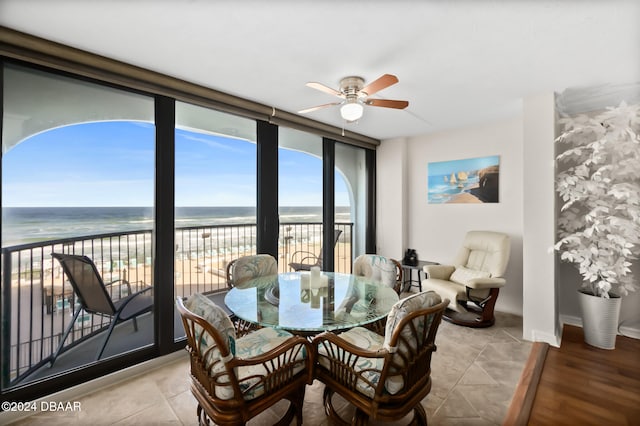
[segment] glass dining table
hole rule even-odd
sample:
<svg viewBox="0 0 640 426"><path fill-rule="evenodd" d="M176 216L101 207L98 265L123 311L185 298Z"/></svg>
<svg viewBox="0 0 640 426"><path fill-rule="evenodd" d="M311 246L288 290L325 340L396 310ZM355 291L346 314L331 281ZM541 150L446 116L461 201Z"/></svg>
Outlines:
<svg viewBox="0 0 640 426"><path fill-rule="evenodd" d="M229 291L225 298L225 304L237 317L250 323L265 327L281 328L298 335L311 336L329 330L333 331L344 330L373 323L386 317L392 307L399 299L397 293L391 288L377 281L349 274L325 272L321 272L321 284L317 285L317 280L310 281L309 272L291 272L259 277L244 283L242 287L235 287Z"/></svg>

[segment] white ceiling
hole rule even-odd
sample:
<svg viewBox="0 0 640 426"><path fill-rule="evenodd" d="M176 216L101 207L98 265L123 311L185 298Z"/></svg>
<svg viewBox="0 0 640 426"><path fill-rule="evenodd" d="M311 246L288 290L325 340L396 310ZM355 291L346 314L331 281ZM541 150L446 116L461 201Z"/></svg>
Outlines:
<svg viewBox="0 0 640 426"><path fill-rule="evenodd" d="M336 107L307 114L310 118L380 139L418 135L502 119L520 114L523 97L573 87L640 81L640 1L605 0L539 1L514 0L510 1L468 0L453 1L309 0L234 1L192 0L55 0L0 0L0 25L137 65L291 112L338 99L304 86L307 81L317 81L337 89L340 78L356 74L370 81L386 73L396 74L401 82L378 93L377 98L410 100L406 111L366 107L364 117L357 123L343 124Z"/></svg>

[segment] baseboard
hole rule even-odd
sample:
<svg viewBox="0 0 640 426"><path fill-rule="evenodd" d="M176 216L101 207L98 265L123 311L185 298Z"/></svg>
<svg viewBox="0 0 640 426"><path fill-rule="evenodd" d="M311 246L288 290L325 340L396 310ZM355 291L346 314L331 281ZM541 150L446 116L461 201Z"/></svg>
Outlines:
<svg viewBox="0 0 640 426"><path fill-rule="evenodd" d="M41 402L61 402L66 403L70 401L75 401L92 393L103 390L108 387L133 378L142 374L145 374L155 369L163 367L172 362L187 357L186 351L179 350L170 354L141 363L95 379L61 391L41 398L34 401L39 408ZM30 416L38 412L9 412L5 411L0 413L0 424L10 424Z"/></svg>
<svg viewBox="0 0 640 426"><path fill-rule="evenodd" d="M567 315L560 315L560 325L561 327L566 324L566 325L570 325L582 328L582 319L579 317Z"/></svg>
<svg viewBox="0 0 640 426"><path fill-rule="evenodd" d="M536 342L546 342L555 347L560 347L561 339L561 334L557 336L531 329L530 336L524 336L529 340ZM640 326L635 323L632 325L623 325L623 323L619 325L618 334L619 335L636 339L640 339ZM582 328L582 321L581 317L569 315L559 315L559 333L561 333L563 325L570 325Z"/></svg>
<svg viewBox="0 0 640 426"><path fill-rule="evenodd" d="M634 327L628 326L624 326L620 325L618 330L619 334L628 337L636 339L640 339L640 329Z"/></svg>
<svg viewBox="0 0 640 426"><path fill-rule="evenodd" d="M621 324L618 329L618 335L620 335L636 339L640 339L640 328L634 326ZM582 328L582 319L579 317L567 315L560 315L560 320L562 324L565 324L575 326Z"/></svg>
<svg viewBox="0 0 640 426"><path fill-rule="evenodd" d="M543 342L555 347L560 347L561 335L557 335L544 332L537 330L530 330L528 336L524 336L525 339L534 342Z"/></svg>

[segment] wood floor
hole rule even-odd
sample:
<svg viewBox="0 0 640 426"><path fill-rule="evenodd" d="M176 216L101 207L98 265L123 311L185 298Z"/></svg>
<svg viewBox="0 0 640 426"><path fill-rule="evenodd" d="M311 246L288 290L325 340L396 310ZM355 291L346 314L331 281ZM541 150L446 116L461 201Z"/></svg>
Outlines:
<svg viewBox="0 0 640 426"><path fill-rule="evenodd" d="M563 332L561 347L548 349L527 425L636 425L640 425L640 340L618 336L615 350L603 350L592 347L584 343L582 328L565 325Z"/></svg>

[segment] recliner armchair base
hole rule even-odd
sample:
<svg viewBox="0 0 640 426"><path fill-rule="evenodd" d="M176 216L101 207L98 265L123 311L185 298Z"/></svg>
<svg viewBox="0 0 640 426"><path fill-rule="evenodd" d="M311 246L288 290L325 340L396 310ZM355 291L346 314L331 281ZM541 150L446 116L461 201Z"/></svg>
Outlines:
<svg viewBox="0 0 640 426"><path fill-rule="evenodd" d="M460 312L448 309L443 313L443 319L449 322L457 325L475 328L484 328L492 326L495 322L495 318L493 317L487 320L483 320L482 316L482 312Z"/></svg>
<svg viewBox="0 0 640 426"><path fill-rule="evenodd" d="M482 301L474 302L476 306L470 306L467 301L458 301L458 304L466 310L464 311L457 311L447 308L443 315L443 319L453 324L475 328L484 328L493 326L495 322L494 309L499 292L499 288L492 288L488 297Z"/></svg>

